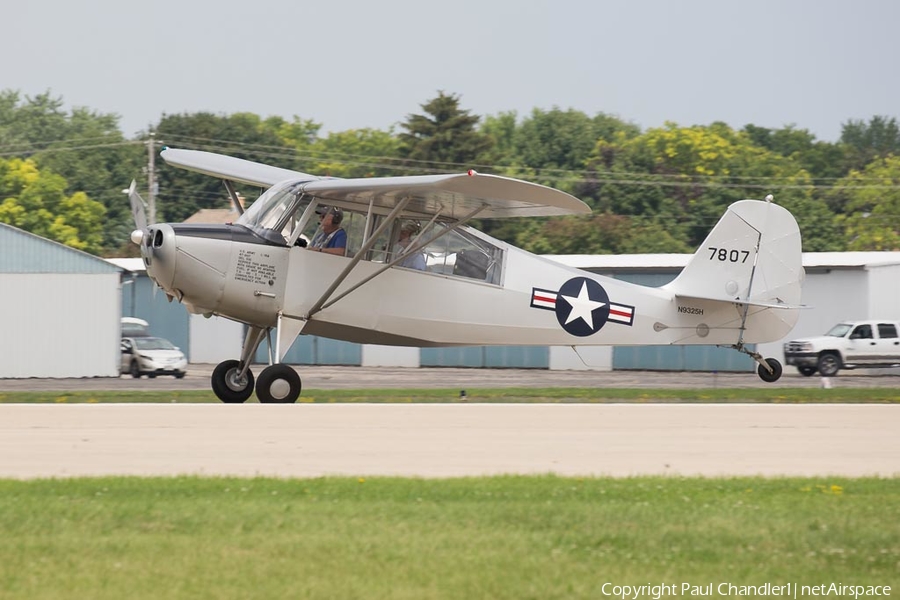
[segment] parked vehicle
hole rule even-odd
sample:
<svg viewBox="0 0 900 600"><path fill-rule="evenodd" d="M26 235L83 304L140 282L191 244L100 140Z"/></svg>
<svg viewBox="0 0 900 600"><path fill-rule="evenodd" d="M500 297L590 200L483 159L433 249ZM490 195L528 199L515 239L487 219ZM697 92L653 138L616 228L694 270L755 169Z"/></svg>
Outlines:
<svg viewBox="0 0 900 600"><path fill-rule="evenodd" d="M150 335L148 322L142 319L130 317L123 317L121 320L121 337L145 337Z"/></svg>
<svg viewBox="0 0 900 600"><path fill-rule="evenodd" d="M153 378L159 375L172 375L177 379L183 378L186 372L187 362L185 355L169 341L163 338L148 336L143 337L123 337L121 341L121 356L120 373L129 373L135 378L139 378L143 375Z"/></svg>
<svg viewBox="0 0 900 600"><path fill-rule="evenodd" d="M879 320L841 322L836 325L824 336L805 338L790 341L784 345L785 364L796 366L802 375L810 376L817 372L826 377L835 375L842 369L885 367L900 366L900 338L898 332L900 325L897 321Z"/></svg>

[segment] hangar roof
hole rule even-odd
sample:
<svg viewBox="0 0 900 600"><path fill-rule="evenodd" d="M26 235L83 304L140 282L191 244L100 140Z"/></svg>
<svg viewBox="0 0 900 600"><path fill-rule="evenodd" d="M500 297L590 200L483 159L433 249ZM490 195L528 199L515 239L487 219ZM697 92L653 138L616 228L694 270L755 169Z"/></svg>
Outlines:
<svg viewBox="0 0 900 600"><path fill-rule="evenodd" d="M31 233L1 222L0 224L0 273L55 273L92 274L115 273L121 271L120 268L98 257Z"/></svg>

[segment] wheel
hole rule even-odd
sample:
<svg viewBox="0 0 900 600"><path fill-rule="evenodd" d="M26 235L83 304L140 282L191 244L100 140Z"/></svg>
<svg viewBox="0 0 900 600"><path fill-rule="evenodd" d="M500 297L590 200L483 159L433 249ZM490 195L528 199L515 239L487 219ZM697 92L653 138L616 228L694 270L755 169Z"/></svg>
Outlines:
<svg viewBox="0 0 900 600"><path fill-rule="evenodd" d="M838 355L831 352L821 354L818 361L818 370L822 377L827 377L835 376L841 368L841 361Z"/></svg>
<svg viewBox="0 0 900 600"><path fill-rule="evenodd" d="M132 360L129 371L133 378L140 378L141 374L139 366L137 360Z"/></svg>
<svg viewBox="0 0 900 600"><path fill-rule="evenodd" d="M798 366L797 368L800 374L807 377L811 376L816 373L817 369L815 367L803 366Z"/></svg>
<svg viewBox="0 0 900 600"><path fill-rule="evenodd" d="M148 373L148 375L147 375L149 379L152 379L156 377L156 374L154 373Z"/></svg>
<svg viewBox="0 0 900 600"><path fill-rule="evenodd" d="M185 373L183 372L177 372L173 374L176 379L182 379L185 375Z"/></svg>
<svg viewBox="0 0 900 600"><path fill-rule="evenodd" d="M781 377L783 370L781 363L777 359L769 358L764 360L772 369L771 373L761 365L758 368L758 375L764 382L771 383L776 381Z"/></svg>
<svg viewBox="0 0 900 600"><path fill-rule="evenodd" d="M239 377L240 369L240 363L236 360L227 360L218 364L212 373L211 380L212 389L218 398L225 403L243 403L254 392L254 378L252 372L248 370L243 378Z"/></svg>
<svg viewBox="0 0 900 600"><path fill-rule="evenodd" d="M267 367L259 374L256 391L260 403L295 403L300 394L301 390L301 380L298 374L292 367L282 364L276 364Z"/></svg>

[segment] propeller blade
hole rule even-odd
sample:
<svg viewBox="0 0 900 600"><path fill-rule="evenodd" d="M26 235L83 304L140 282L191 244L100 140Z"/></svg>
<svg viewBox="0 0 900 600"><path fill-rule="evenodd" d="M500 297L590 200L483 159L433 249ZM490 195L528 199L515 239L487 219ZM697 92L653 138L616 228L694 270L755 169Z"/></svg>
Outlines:
<svg viewBox="0 0 900 600"><path fill-rule="evenodd" d="M134 221L136 229L143 231L147 229L146 211L145 210L146 204L140 195L136 192L136 181L132 180L130 187L124 191L128 196L130 201L131 211Z"/></svg>

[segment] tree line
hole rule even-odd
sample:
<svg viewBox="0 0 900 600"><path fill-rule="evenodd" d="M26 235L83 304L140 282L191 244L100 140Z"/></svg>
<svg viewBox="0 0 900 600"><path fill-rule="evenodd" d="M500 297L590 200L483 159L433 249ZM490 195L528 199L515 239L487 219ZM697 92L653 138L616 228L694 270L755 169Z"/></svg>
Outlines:
<svg viewBox="0 0 900 600"><path fill-rule="evenodd" d="M322 124L306 118L261 117L253 113L215 114L205 112L165 115L152 128L129 139L120 132L117 115L98 113L87 108L63 109L63 100L49 92L32 97L10 90L0 92L0 221L104 257L134 255L137 249L128 240L133 223L123 190L134 177L146 187L148 145L200 149L320 175L362 177L458 172L473 168L481 172L515 177L561 189L585 201L594 210L591 216L480 221L479 227L496 237L539 254L693 252L731 201L774 194L776 201L793 212L801 227L804 251L900 250L900 127L896 118L884 116L844 122L838 142L820 141L807 130L791 125L776 130L748 124L738 130L722 122L689 126L670 123L648 130L610 114L589 115L573 109L534 109L527 116L509 112L481 117L462 107L459 95L440 92L399 123L397 130L358 129L322 134ZM219 180L169 167L158 161L157 217L161 221L182 221L199 209L227 207L227 196ZM260 191L244 187L239 191L252 200Z"/></svg>

